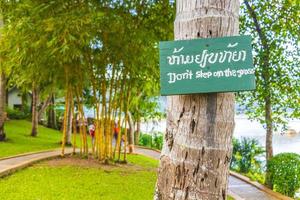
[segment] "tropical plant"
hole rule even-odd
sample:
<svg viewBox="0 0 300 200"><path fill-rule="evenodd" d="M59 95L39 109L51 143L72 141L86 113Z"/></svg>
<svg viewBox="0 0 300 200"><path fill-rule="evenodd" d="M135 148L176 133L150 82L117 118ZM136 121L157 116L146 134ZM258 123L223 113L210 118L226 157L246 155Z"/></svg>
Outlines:
<svg viewBox="0 0 300 200"><path fill-rule="evenodd" d="M230 165L231 169L243 173L247 173L251 172L254 173L258 172L262 172L262 160L263 156L262 156L265 151L263 147L260 146L258 140L249 138L242 138L239 140L234 138L233 141L233 148L232 159Z"/></svg>

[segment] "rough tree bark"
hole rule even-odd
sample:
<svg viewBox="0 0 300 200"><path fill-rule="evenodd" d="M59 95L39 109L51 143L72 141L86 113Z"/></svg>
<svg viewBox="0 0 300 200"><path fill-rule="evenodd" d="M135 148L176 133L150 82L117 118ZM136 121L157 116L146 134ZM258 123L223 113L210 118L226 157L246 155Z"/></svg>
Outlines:
<svg viewBox="0 0 300 200"><path fill-rule="evenodd" d="M154 200L207 200L226 199L227 193L227 186L229 171L229 167L232 151L231 141L234 128L234 93L214 93L212 94L180 95L168 97L167 123L167 127L164 144L160 160L159 175ZM239 27L239 0L177 0L177 11L174 31L176 40L218 37L234 35L238 35Z"/></svg>
<svg viewBox="0 0 300 200"><path fill-rule="evenodd" d="M33 82L32 93L32 125L31 136L36 137L38 133L38 129L37 131L38 125L38 111L39 97L39 93L38 89L34 83Z"/></svg>
<svg viewBox="0 0 300 200"><path fill-rule="evenodd" d="M6 105L5 106L6 100L6 78L4 73L2 72L0 75L0 141L4 141L6 137L6 135L4 129L4 125L6 118L6 113L5 109Z"/></svg>

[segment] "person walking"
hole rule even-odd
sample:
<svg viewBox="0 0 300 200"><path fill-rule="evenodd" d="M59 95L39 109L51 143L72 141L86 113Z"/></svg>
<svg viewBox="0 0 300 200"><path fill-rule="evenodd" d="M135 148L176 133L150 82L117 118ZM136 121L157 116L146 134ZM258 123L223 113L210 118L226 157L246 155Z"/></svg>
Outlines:
<svg viewBox="0 0 300 200"><path fill-rule="evenodd" d="M94 123L93 123L89 125L89 133L91 137L92 141L92 147L94 153L95 143L95 127Z"/></svg>

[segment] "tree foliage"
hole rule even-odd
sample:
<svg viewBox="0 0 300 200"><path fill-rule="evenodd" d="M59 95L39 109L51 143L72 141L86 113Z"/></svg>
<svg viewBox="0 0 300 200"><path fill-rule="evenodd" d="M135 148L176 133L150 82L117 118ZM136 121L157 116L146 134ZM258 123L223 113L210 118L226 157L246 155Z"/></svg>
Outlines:
<svg viewBox="0 0 300 200"><path fill-rule="evenodd" d="M253 119L258 119L262 124L266 124L265 116L266 114L265 109L266 97L270 97L270 103L272 106L272 122L275 126L283 124L290 118L300 118L300 98L300 49L299 43L300 21L299 3L295 0L282 0L260 1L253 0L251 1L245 0L242 6L241 25L241 34L250 34L253 38L254 63L256 70L256 79L257 89L252 92L241 93L239 96L240 103L246 107L246 113Z"/></svg>
<svg viewBox="0 0 300 200"><path fill-rule="evenodd" d="M7 10L5 17L7 23L3 30L1 53L4 59L3 68L7 69L11 81L21 87L32 87L47 91L60 89L65 91L65 102L63 147L66 133L71 121L67 120L72 112L83 125L85 120L84 103L88 102L95 110L96 137L97 143L93 148L98 158L107 160L112 157L112 148L111 143L113 122L117 120L120 127L122 124L121 120L128 120L128 112L135 109L141 104L148 101L150 96L158 95L159 83L158 56L158 41L167 39L172 35L170 30L172 26L174 5L167 0L149 1L97 1L93 0L67 1L22 0L18 1L1 1L1 8ZM81 152L87 155L88 149L85 128L80 128L81 145ZM125 144L127 135L126 122L125 124ZM117 143L121 142L120 136Z"/></svg>

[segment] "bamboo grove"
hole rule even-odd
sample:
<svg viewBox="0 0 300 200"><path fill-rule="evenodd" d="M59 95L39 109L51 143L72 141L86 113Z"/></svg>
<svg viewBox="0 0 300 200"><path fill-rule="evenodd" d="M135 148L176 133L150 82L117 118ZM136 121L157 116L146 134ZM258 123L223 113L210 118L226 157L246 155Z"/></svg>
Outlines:
<svg viewBox="0 0 300 200"><path fill-rule="evenodd" d="M60 0L54 1L36 1L23 0L19 1L1 1L1 9L4 25L1 34L1 68L12 83L33 90L55 93L64 92L64 112L62 133L62 156L65 151L68 132L72 132L73 153L79 152L84 157L91 155L100 160L106 162L113 160L126 161L127 149L132 150L132 142L128 141L128 121L130 117L130 111L137 108L145 98L157 95L159 87L158 56L157 49L158 41L171 38L174 5L165 0L159 1L95 1L91 0L65 1ZM86 123L85 108L87 101L94 111L95 141L91 146ZM120 132L114 142L113 134L115 126L120 127Z"/></svg>
<svg viewBox="0 0 300 200"><path fill-rule="evenodd" d="M102 160L108 161L113 159L122 160L120 159L126 160L127 129L128 111L130 105L132 84L130 82L130 74L125 72L127 71L126 67L108 66L106 70L101 69L98 71L91 67L87 74L91 77L91 83L93 103L93 107L95 110L95 143L90 148L94 156ZM65 142L66 140L68 124L73 123L73 130L75 131L73 135L73 151L75 154L76 148L76 132L75 117L73 117L73 122L68 122L69 117L67 115L72 112L74 116L78 114L80 127L79 130L80 144L78 144L81 155L88 156L89 150L86 128L84 124L86 120L84 113L84 94L80 91L83 91L83 85L79 84L74 85L68 81L68 73L66 79L67 84L66 85L65 107L64 120L62 154L64 154ZM123 131L118 135L117 140L113 146L113 129L116 122L118 127L123 127ZM123 154L123 158L121 158L121 149L125 151ZM124 146L122 149L121 147L121 140Z"/></svg>

